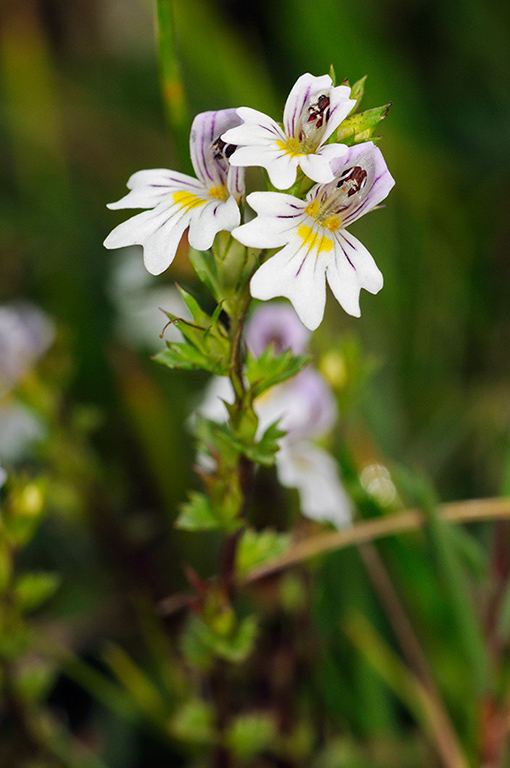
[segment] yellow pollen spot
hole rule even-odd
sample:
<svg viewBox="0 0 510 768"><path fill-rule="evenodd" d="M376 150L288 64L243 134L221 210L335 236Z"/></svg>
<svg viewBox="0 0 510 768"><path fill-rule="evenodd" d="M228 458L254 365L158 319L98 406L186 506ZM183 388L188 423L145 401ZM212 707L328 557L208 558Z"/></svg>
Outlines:
<svg viewBox="0 0 510 768"><path fill-rule="evenodd" d="M340 220L337 215L333 215L328 217L322 222L322 226L331 231L337 231L340 227Z"/></svg>
<svg viewBox="0 0 510 768"><path fill-rule="evenodd" d="M312 202L305 208L305 213L311 217L315 219L318 216L320 208L320 204L319 204L318 200L316 200Z"/></svg>
<svg viewBox="0 0 510 768"><path fill-rule="evenodd" d="M314 232L312 227L302 224L298 229L298 234L303 240L303 245L308 247L309 254L313 250L317 250L317 256L322 252L330 252L333 248L333 241L325 234L320 235L318 232Z"/></svg>
<svg viewBox="0 0 510 768"><path fill-rule="evenodd" d="M173 193L174 202L182 208L187 211L205 204L207 201L202 199L196 195L192 193L185 191L181 190Z"/></svg>
<svg viewBox="0 0 510 768"><path fill-rule="evenodd" d="M305 154L302 150L301 144L298 139L291 137L286 140L286 142L279 140L275 141L278 148L284 151L292 156L301 156Z"/></svg>
<svg viewBox="0 0 510 768"><path fill-rule="evenodd" d="M222 201L226 201L228 195L227 190L225 186L220 186L216 187L211 187L209 190L209 195L213 198Z"/></svg>

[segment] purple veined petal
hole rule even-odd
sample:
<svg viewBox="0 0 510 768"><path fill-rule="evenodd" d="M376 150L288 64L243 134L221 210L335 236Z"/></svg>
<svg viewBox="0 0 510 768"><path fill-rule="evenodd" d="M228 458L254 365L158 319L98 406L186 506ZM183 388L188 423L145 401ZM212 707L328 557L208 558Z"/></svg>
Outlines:
<svg viewBox="0 0 510 768"><path fill-rule="evenodd" d="M388 169L381 151L371 142L367 142L350 148L345 156L331 161L331 166L336 178L340 176L347 169L358 166L367 172L366 183L359 193L352 196L350 203L342 214L342 226L347 226L378 205L389 193L395 182Z"/></svg>
<svg viewBox="0 0 510 768"><path fill-rule="evenodd" d="M303 117L309 103L323 91L329 91L331 87L332 83L330 76L326 75L316 77L307 72L298 78L290 92L285 105L283 120L285 131L289 137L298 137L298 135Z"/></svg>
<svg viewBox="0 0 510 768"><path fill-rule="evenodd" d="M225 109L227 110L211 111L198 114L193 121L190 136L190 151L193 167L198 177L203 183L206 188L221 186L227 186L228 161L221 153L220 148L214 145L225 131L241 122L235 109Z"/></svg>
<svg viewBox="0 0 510 768"><path fill-rule="evenodd" d="M303 203L293 196L270 192L256 192L249 195L247 199L250 204L259 214L255 219L233 230L232 234L239 242L250 247L259 248L275 248L286 245L294 236L299 224L306 216Z"/></svg>
<svg viewBox="0 0 510 768"><path fill-rule="evenodd" d="M184 189L196 194L203 194L203 186L201 182L187 175L162 169L140 171L132 175L128 181L127 186L131 191L118 201L107 205L108 209L122 209L153 208L174 192Z"/></svg>
<svg viewBox="0 0 510 768"><path fill-rule="evenodd" d="M286 136L280 126L270 117L254 109L246 107L242 107L237 110L237 115L244 122L240 125L224 132L221 137L224 142L238 146L248 146L268 143L272 143L276 140L286 141Z"/></svg>
<svg viewBox="0 0 510 768"><path fill-rule="evenodd" d="M208 201L204 206L193 211L190 222L190 229L188 237L190 245L197 250L208 250L212 245L215 237L218 232L225 230L230 231L236 227L240 221L240 214L238 206L234 198L230 197L226 202L214 200Z"/></svg>
<svg viewBox="0 0 510 768"><path fill-rule="evenodd" d="M333 133L356 105L356 100L350 98L350 87L343 85L331 88L329 95L330 101L329 110L329 114L324 133L322 137L321 144L325 142Z"/></svg>
<svg viewBox="0 0 510 768"><path fill-rule="evenodd" d="M349 233L341 230L337 236L333 259L329 261L326 271L327 280L336 299L347 313L356 317L360 317L359 295L362 287L372 293L376 293L383 287L383 277L371 255L361 243Z"/></svg>
<svg viewBox="0 0 510 768"><path fill-rule="evenodd" d="M227 185L228 191L238 202L245 193L245 167L230 165L228 172Z"/></svg>
<svg viewBox="0 0 510 768"><path fill-rule="evenodd" d="M304 354L308 347L310 333L300 321L292 307L285 303L276 302L259 306L252 314L247 323L245 335L247 345L254 357L259 357L270 344L278 354L290 349L296 355Z"/></svg>
<svg viewBox="0 0 510 768"><path fill-rule="evenodd" d="M299 494L302 514L312 519L331 523L338 528L349 525L352 518L352 505L339 479L338 467L332 456L322 449L305 440L298 443L283 440L276 458L276 468L279 481L285 487L296 488Z"/></svg>
<svg viewBox="0 0 510 768"><path fill-rule="evenodd" d="M326 297L325 288L325 265L323 260L318 258L309 250L303 247L303 240L297 236L286 246L262 265L253 276L250 285L251 295L256 299L266 300L282 296L290 300L300 319L307 328L312 331L317 328L323 317Z"/></svg>

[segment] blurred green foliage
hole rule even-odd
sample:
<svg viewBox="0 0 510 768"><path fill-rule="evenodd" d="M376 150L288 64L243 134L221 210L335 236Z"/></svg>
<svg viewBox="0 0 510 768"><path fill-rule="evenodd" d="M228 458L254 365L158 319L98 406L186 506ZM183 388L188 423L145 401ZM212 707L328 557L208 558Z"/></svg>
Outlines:
<svg viewBox="0 0 510 768"><path fill-rule="evenodd" d="M201 745L211 743L210 712L180 672L172 637L181 614L162 624L153 615L157 601L185 586L182 563L191 563L203 577L214 572L219 546L214 534L191 535L172 527L189 486L194 486L192 443L186 423L206 379L155 365L146 349L133 349L118 337L111 288L114 260L100 243L119 220L104 204L120 197L131 172L152 167L191 169L183 148L191 115L209 109L248 105L279 117L288 90L300 73L324 74L333 63L339 80L367 77L364 109L392 101L380 144L397 184L384 209L354 226L386 277L379 296L363 295L361 320L349 318L328 301L326 321L314 338L315 352L336 376L343 419L335 448L364 516L385 514L390 508L360 489L356 469L373 464L404 464L429 476L443 501L510 492L510 228L510 5L490 0L285 0L241 5L228 0L175 0L175 41L184 89L178 125L167 127L158 66L153 3L149 0L16 0L0 9L0 302L29 296L57 320L59 335L42 375L50 389L37 396L51 435L35 460L27 461L19 488L7 488L11 506L28 488L45 487L44 515L34 528L17 530L16 557L3 540L0 579L16 595L7 619L16 624L12 648L0 647L2 661L18 658L13 697L25 705L37 741L58 745L42 765L121 768L203 765ZM315 743L315 768L350 768L430 765L435 725L400 654L391 618L356 550L333 554L299 577L286 613L278 614L285 586L271 584L245 597L242 624L226 632L225 657L253 638L252 602L266 606L260 644L245 681L232 672L236 717L227 733L230 745L242 765L277 765L257 753L293 756L287 765L307 765L310 744ZM508 529L498 523L455 532L440 525L429 494L392 475L402 502L429 507L427 532L391 538L379 548L424 649L434 678L470 765L481 755L480 725L506 693L509 642ZM258 477L259 520L285 530L284 501L296 499L276 488L270 471ZM179 282L196 294L201 291L183 254L158 283ZM186 636L196 650L217 642L210 627L194 625ZM25 654L26 631L38 637L36 665ZM256 690L254 712L243 712L242 693ZM245 561L258 562L256 549L244 553ZM77 737L78 750L70 750L69 733ZM56 716L45 721L41 702ZM2 747L10 723L3 720Z"/></svg>

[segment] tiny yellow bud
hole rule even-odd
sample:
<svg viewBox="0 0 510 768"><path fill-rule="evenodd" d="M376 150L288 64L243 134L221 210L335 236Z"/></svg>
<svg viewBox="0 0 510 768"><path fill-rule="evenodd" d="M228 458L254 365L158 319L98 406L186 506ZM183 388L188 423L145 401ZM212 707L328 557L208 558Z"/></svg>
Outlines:
<svg viewBox="0 0 510 768"><path fill-rule="evenodd" d="M342 354L336 351L328 351L323 357L320 362L319 369L331 386L336 389L340 389L346 385L348 376L344 358Z"/></svg>

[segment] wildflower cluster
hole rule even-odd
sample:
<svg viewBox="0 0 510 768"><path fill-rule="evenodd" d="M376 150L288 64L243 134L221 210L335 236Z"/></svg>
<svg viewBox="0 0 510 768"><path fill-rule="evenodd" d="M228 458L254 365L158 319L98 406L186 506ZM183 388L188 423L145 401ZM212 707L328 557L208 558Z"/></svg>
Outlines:
<svg viewBox="0 0 510 768"><path fill-rule="evenodd" d="M383 283L382 275L366 248L345 228L385 199L394 183L379 149L369 139L377 122L385 116L388 107L352 115L363 93L363 80L351 89L346 85L335 86L330 75L315 77L307 73L299 78L286 101L282 126L260 112L246 107L202 113L196 117L191 128L190 152L197 179L172 171L160 169L137 172L128 181L129 194L108 207L148 209L116 227L104 243L109 249L138 244L143 245L145 266L151 274L161 274L173 261L179 242L187 228L190 247L201 251L210 249L220 231L230 232L237 242L258 250L277 249L254 273L250 285L252 297L265 300L280 296L289 298L304 326L315 331L324 316L326 279L345 312L359 317L359 295L361 288L377 294ZM250 221L241 223L244 192L244 173L247 166L259 166L266 169L272 187L282 191L253 192L245 199L258 216Z"/></svg>
<svg viewBox="0 0 510 768"><path fill-rule="evenodd" d="M297 80L286 101L282 124L249 107L199 113L191 126L190 151L196 178L165 169L139 171L128 180L129 194L108 207L146 209L116 227L104 241L108 249L142 244L145 268L156 276L170 265L186 231L190 260L198 276L217 301L216 310L209 316L189 293L181 290L187 314L165 313L182 334L182 341L170 341L155 359L172 368L202 368L215 376L191 423L197 440L198 468L206 493L192 493L177 523L188 529L218 528L231 535L245 527L253 469L258 464L275 465L280 484L298 490L304 515L342 525L350 521L350 507L332 457L314 442L333 428L337 415L334 398L322 376L309 366L308 339L324 317L327 282L342 307L351 315L360 315L359 295L362 288L377 294L384 280L369 251L345 228L385 199L394 183L379 149L371 139L376 124L386 116L387 107L357 113L365 83L335 85L333 72L319 77L305 74ZM245 170L255 165L264 170L268 188L245 195ZM248 320L252 298L264 300L288 297L295 311L283 304L257 309Z"/></svg>

